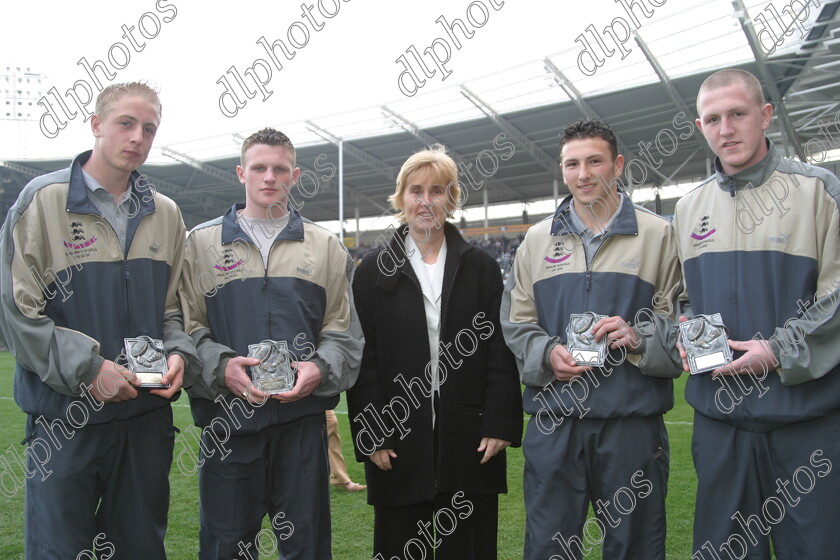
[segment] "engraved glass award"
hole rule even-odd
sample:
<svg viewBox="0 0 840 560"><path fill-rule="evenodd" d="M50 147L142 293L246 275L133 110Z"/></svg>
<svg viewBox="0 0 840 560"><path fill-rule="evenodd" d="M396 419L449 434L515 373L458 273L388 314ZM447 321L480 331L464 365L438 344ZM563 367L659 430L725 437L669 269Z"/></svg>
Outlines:
<svg viewBox="0 0 840 560"><path fill-rule="evenodd" d="M249 357L260 359L260 364L250 367L252 379L255 387L264 393L273 394L290 391L294 386L296 378L295 371L291 365L291 360L286 341L264 340L257 344L249 345Z"/></svg>
<svg viewBox="0 0 840 560"><path fill-rule="evenodd" d="M732 362L732 352L728 344L726 329L719 313L709 315L697 315L693 318L680 324L680 339L686 354L691 374L698 374L713 370Z"/></svg>
<svg viewBox="0 0 840 560"><path fill-rule="evenodd" d="M566 330L567 338L567 349L578 365L587 366L604 366L606 354L606 335L596 342L592 330L593 326L600 320L607 317L593 312L588 312L581 314L571 314L569 323Z"/></svg>
<svg viewBox="0 0 840 560"><path fill-rule="evenodd" d="M161 340L145 336L134 338L124 338L126 360L128 364L128 369L134 373L140 383L139 388L169 388L171 384L162 384L162 378L168 369L165 350Z"/></svg>

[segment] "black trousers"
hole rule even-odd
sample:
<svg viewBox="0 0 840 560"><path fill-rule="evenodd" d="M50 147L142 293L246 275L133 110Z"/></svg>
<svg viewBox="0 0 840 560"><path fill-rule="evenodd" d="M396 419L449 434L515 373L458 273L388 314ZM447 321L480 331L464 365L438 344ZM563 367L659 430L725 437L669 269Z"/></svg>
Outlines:
<svg viewBox="0 0 840 560"><path fill-rule="evenodd" d="M840 462L840 411L834 411L820 418L786 425L767 432L750 432L695 412L692 450L698 481L694 526L694 558L703 559L736 557L747 560L769 560L771 538L776 559L782 560L819 560L838 557L840 549L840 532L837 528L840 476L836 467Z"/></svg>
<svg viewBox="0 0 840 560"><path fill-rule="evenodd" d="M31 416L28 426L28 440L36 455L49 457L42 468L46 477L39 475L32 455L28 455L28 467L34 475L26 480L25 523L26 559L31 560L60 560L93 558L95 548L100 558L127 560L165 560L164 540L169 502L169 472L173 454L174 434L171 407L167 405L140 416L77 428L66 425L64 432L59 424L36 424Z"/></svg>
<svg viewBox="0 0 840 560"><path fill-rule="evenodd" d="M666 520L665 502L667 493L670 454L668 437L662 416L599 419L567 417L549 434L543 433L535 415L531 417L523 444L525 467L523 481L526 515L524 560L579 560L600 546L604 560L665 560ZM595 512L595 517L587 518L590 504Z"/></svg>
<svg viewBox="0 0 840 560"><path fill-rule="evenodd" d="M498 495L465 495L462 491L454 494L440 494L431 502L403 507L374 507L374 560L418 560L422 558L442 560L492 560L497 558Z"/></svg>
<svg viewBox="0 0 840 560"><path fill-rule="evenodd" d="M202 464L199 479L200 519L199 560L255 560L259 557L289 560L330 560L331 556L331 525L329 503L327 441L325 415L321 413L303 417L293 422L269 427L258 433L232 437L225 445L229 451L224 455L216 449L207 432L203 435ZM271 529L260 529L265 515L270 517Z"/></svg>

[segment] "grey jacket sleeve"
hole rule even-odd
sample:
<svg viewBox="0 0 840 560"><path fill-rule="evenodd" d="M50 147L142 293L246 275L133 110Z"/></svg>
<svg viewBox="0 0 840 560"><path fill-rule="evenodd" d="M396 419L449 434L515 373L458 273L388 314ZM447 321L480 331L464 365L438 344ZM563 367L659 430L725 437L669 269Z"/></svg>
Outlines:
<svg viewBox="0 0 840 560"><path fill-rule="evenodd" d="M163 321L163 342L167 355L176 354L181 355L185 363L185 378L188 370L200 367L196 348L192 338L184 331L184 319L179 296L185 253L186 231L179 211L178 218L180 225L178 238L171 241L174 245L173 260L170 271L170 275L166 298L166 308Z"/></svg>
<svg viewBox="0 0 840 560"><path fill-rule="evenodd" d="M316 350L316 355L328 365L327 372L322 371L322 381L312 394L318 397L328 397L336 395L352 387L358 377L364 343L364 338L355 307L351 288L355 265L347 250L336 243L330 245L329 263L333 263L327 294L326 310Z"/></svg>
<svg viewBox="0 0 840 560"><path fill-rule="evenodd" d="M822 177L825 187L818 214L815 218L815 228L817 232L817 248L818 272L816 292L812 301L798 303L804 310L796 317L792 317L782 326L777 327L769 340L770 347L780 366L778 371L784 385L794 385L821 378L840 364L840 344L837 337L840 332L840 180L829 173Z"/></svg>
<svg viewBox="0 0 840 560"><path fill-rule="evenodd" d="M642 373L651 377L672 378L678 377L682 372L682 366L676 346L678 331L676 312L679 304L679 297L683 289L681 266L678 258L677 249L672 228L668 227L666 239L654 241L661 246L659 276L657 280L656 291L648 308L638 312L636 316L639 320L633 326L641 341L637 353L629 352L626 358L639 368Z"/></svg>
<svg viewBox="0 0 840 560"><path fill-rule="evenodd" d="M90 385L104 360L99 354L100 346L98 341L79 331L59 327L43 313L48 300L55 297L67 297L57 287L60 283L60 274L72 274L72 267L49 261L48 248L39 231L44 231L39 225L41 221L55 218L41 215L40 209L23 197L11 208L0 233L0 331L5 342L18 364L39 376L44 383L62 395L81 396L83 384Z"/></svg>
<svg viewBox="0 0 840 560"><path fill-rule="evenodd" d="M527 386L536 387L543 387L555 378L553 372L545 366L543 359L548 345L557 341L539 326L536 305L533 293L533 283L531 278L527 236L518 249L510 274L505 284L500 311L500 322L505 341L515 357L519 371L521 382Z"/></svg>
<svg viewBox="0 0 840 560"><path fill-rule="evenodd" d="M201 398L212 400L229 393L224 384L224 371L228 360L237 355L234 350L215 341L209 329L204 295L199 285L200 272L196 268L201 266L191 233L187 240L179 293L181 307L183 311L185 332L191 337L198 360L191 360L187 366L184 378L184 386L191 398Z"/></svg>

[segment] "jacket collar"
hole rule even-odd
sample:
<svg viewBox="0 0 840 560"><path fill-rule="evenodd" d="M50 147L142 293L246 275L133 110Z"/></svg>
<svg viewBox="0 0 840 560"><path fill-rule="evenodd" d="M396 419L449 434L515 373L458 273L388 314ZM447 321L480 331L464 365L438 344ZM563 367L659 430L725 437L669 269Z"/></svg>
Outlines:
<svg viewBox="0 0 840 560"><path fill-rule="evenodd" d="M98 209L88 198L88 188L85 183L82 167L92 155L92 149L78 155L71 164L70 171L70 177L66 207L67 212L101 215ZM154 197L144 193L138 192L137 182L141 178L141 174L136 170L130 174L130 186L135 202L139 207L138 211L133 217L141 218L147 214L152 213L156 210ZM145 187L148 191L153 192L151 188Z"/></svg>
<svg viewBox="0 0 840 560"><path fill-rule="evenodd" d="M729 192L731 196L734 196L735 192L742 189L748 189L760 186L766 181L773 172L780 160L780 156L773 143L767 138L765 138L768 151L764 158L753 166L745 170L732 175L728 175L722 170L722 166L719 158L715 157L715 178L720 189Z"/></svg>
<svg viewBox="0 0 840 560"><path fill-rule="evenodd" d="M245 203L234 203L231 208L227 211L223 217L222 224L222 244L228 244L240 240L253 244L254 243L250 236L240 227L239 220L238 210L244 209ZM304 241L304 228L303 219L299 213L290 206L287 205L289 216L289 221L287 225L278 235L274 241L283 240Z"/></svg>
<svg viewBox="0 0 840 560"><path fill-rule="evenodd" d="M408 232L408 226L404 224L394 231L387 246L377 254L378 274L377 285L389 291L393 291L402 275L406 275L410 278L419 286L419 282L406 254L405 245L405 238ZM456 227L448 222L444 222L444 233L447 246L447 254L445 263L442 298L444 302L448 294L448 288L460 260L464 254L473 249L473 246L465 241Z"/></svg>
<svg viewBox="0 0 840 560"><path fill-rule="evenodd" d="M638 228L634 205L629 196L622 192L621 207L618 214L609 226L609 230L605 233L604 237L620 234L634 235L638 233ZM551 235L562 235L575 234L581 237L585 230L579 227L571 216L571 207L574 195L568 195L561 203L555 211L551 228Z"/></svg>

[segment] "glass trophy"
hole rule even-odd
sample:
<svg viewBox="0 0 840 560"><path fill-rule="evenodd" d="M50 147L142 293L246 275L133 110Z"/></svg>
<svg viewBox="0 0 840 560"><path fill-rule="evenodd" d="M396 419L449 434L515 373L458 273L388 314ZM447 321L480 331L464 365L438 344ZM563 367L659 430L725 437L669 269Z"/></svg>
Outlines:
<svg viewBox="0 0 840 560"><path fill-rule="evenodd" d="M255 387L264 393L273 394L290 391L294 386L297 375L291 365L291 360L286 341L264 340L257 344L249 345L249 357L261 360L258 365L250 366L251 375Z"/></svg>

